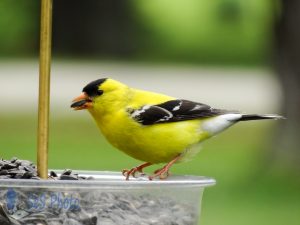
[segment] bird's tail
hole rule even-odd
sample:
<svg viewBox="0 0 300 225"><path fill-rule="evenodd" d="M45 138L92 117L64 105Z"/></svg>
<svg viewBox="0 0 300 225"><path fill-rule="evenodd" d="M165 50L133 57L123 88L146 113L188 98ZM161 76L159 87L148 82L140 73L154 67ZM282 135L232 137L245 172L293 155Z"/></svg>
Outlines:
<svg viewBox="0 0 300 225"><path fill-rule="evenodd" d="M279 115L271 114L257 115L259 114L243 114L241 118L237 121L243 121L256 120L269 119L273 119L277 120L280 119L285 119L285 117Z"/></svg>

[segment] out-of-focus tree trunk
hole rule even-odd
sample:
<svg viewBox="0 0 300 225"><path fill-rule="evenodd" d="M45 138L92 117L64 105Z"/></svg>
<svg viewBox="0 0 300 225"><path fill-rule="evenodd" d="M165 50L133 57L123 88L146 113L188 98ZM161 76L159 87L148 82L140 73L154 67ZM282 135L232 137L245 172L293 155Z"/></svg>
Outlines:
<svg viewBox="0 0 300 225"><path fill-rule="evenodd" d="M282 0L281 4L282 8L281 14L275 28L275 62L277 73L282 85L283 93L283 113L287 119L281 123L277 138L274 155L276 162L281 162L293 169L300 171L300 0Z"/></svg>

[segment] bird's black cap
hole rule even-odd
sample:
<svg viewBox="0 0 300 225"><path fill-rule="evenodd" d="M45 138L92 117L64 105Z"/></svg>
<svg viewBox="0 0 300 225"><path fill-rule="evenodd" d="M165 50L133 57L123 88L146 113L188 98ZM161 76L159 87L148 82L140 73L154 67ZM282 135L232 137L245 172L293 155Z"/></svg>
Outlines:
<svg viewBox="0 0 300 225"><path fill-rule="evenodd" d="M103 79L99 79L91 82L84 87L82 91L86 93L87 95L91 97L100 95L104 92L98 89L99 85L100 85L108 79L106 78L101 78Z"/></svg>

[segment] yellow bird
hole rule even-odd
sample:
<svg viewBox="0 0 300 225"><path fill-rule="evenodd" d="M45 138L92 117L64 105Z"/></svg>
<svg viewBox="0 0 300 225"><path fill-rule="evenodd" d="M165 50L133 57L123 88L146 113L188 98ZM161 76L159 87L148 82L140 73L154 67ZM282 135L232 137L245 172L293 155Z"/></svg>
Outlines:
<svg viewBox="0 0 300 225"><path fill-rule="evenodd" d="M175 98L165 95L131 88L124 84L115 80L108 78L103 78L91 82L84 87L81 95L73 100L71 107L76 110L87 109L92 115L101 131L106 138L113 146L134 158L146 162L129 170L123 170L123 174L127 180L138 172L143 173L144 168L153 164L163 163L167 163L164 167L155 171L153 175L148 177L151 180L156 177L164 178L168 176L170 167L176 162L181 162L191 159L199 150L199 143L213 136L240 121L267 119L280 119L284 117L270 114L265 115L249 114L243 114L236 111L232 111L212 108L208 105L191 101Z"/></svg>

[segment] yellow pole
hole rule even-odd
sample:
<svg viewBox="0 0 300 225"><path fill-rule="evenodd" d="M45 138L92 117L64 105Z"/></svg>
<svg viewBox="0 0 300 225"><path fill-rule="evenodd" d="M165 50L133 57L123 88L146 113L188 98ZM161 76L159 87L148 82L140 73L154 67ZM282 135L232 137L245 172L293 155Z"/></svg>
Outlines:
<svg viewBox="0 0 300 225"><path fill-rule="evenodd" d="M43 179L47 179L48 175L48 149L49 127L49 114L50 92L50 78L51 56L51 38L52 16L52 0L41 0L41 7L40 42L40 53L39 76L39 92L38 115L38 123L37 162L38 175Z"/></svg>

